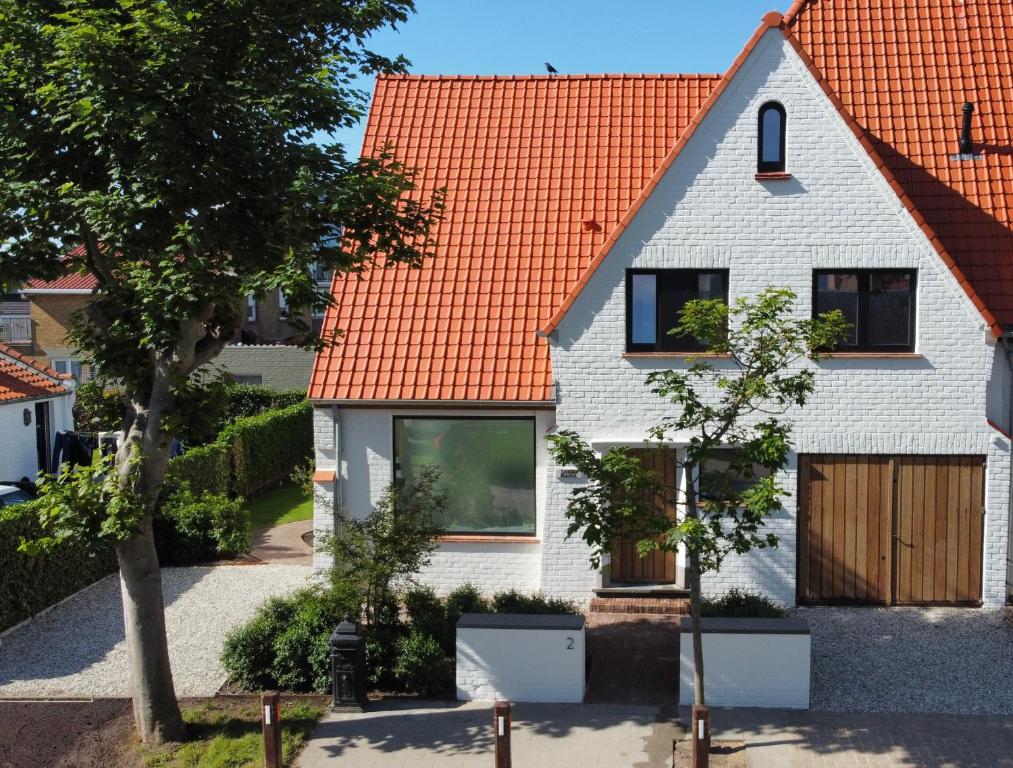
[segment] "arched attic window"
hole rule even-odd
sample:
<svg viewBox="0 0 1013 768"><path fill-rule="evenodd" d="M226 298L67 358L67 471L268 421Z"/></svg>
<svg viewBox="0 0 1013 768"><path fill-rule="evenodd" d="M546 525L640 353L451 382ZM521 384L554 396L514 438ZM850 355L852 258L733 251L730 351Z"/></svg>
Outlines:
<svg viewBox="0 0 1013 768"><path fill-rule="evenodd" d="M786 113L784 107L780 103L772 101L763 104L760 108L758 115L758 159L757 172L762 173L783 173L785 169L785 143Z"/></svg>

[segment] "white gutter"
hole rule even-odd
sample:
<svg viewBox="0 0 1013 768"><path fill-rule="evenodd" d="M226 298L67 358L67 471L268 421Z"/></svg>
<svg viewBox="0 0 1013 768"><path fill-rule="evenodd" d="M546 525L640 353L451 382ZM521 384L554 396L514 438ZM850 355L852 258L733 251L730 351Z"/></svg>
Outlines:
<svg viewBox="0 0 1013 768"><path fill-rule="evenodd" d="M94 289L82 289L78 288L72 289L56 289L26 288L19 291L20 295L24 296L39 295L91 295L95 293Z"/></svg>
<svg viewBox="0 0 1013 768"><path fill-rule="evenodd" d="M441 409L478 407L489 408L516 409L555 409L557 404L553 401L509 401L487 400L428 400L336 399L310 398L310 402L315 406L360 407L383 408L413 407L418 408L437 408Z"/></svg>

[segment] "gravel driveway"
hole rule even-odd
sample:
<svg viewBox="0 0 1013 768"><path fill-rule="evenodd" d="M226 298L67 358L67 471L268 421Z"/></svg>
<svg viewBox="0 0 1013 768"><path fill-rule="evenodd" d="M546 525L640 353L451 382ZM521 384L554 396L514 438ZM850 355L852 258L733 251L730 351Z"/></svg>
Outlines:
<svg viewBox="0 0 1013 768"><path fill-rule="evenodd" d="M86 588L43 615L11 631L0 640L0 698L31 697L129 696L127 659L118 576L112 575ZM177 696L198 696L214 694L227 677L218 659L225 634L245 622L268 597L290 593L307 584L313 569L305 566L281 565L230 566L165 568L162 572L171 663Z"/></svg>
<svg viewBox="0 0 1013 768"><path fill-rule="evenodd" d="M810 623L813 645L812 709L832 711L911 712L1013 715L1013 622L1000 610L948 608L800 608L798 614Z"/></svg>

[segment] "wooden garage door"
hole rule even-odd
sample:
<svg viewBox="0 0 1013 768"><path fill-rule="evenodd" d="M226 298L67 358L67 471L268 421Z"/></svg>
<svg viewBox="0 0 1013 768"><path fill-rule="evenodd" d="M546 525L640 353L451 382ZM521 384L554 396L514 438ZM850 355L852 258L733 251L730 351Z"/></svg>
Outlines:
<svg viewBox="0 0 1013 768"><path fill-rule="evenodd" d="M670 584L676 582L676 565L675 554L671 552L656 551L644 557L640 557L636 549L636 541L631 539L620 541L612 550L609 577L611 583L622 584ZM659 481L666 486L674 487L676 482L676 465L671 451L667 449L632 449L630 453L639 456L645 468L652 470L657 474ZM657 497L653 502L672 520L676 520L676 508L672 499Z"/></svg>
<svg viewBox="0 0 1013 768"><path fill-rule="evenodd" d="M983 519L984 458L971 456L888 456L816 455L799 457L799 600L805 603L931 604L975 604L980 602Z"/></svg>

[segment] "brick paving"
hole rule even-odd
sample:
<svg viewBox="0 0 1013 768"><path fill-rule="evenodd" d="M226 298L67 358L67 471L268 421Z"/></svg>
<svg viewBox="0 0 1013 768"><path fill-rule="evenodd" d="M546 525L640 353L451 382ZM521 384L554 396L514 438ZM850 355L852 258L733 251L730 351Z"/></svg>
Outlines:
<svg viewBox="0 0 1013 768"><path fill-rule="evenodd" d="M653 705L661 707L673 707L677 699L679 678L679 616L620 613L592 613L587 616L587 645L590 661L585 700L590 703Z"/></svg>

